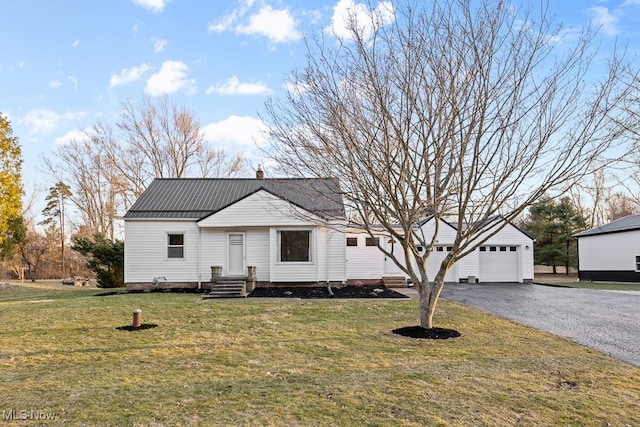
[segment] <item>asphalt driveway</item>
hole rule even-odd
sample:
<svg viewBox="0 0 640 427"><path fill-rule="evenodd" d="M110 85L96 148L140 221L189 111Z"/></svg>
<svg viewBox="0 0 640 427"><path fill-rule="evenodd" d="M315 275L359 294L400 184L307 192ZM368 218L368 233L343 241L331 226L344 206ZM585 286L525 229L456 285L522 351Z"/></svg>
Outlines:
<svg viewBox="0 0 640 427"><path fill-rule="evenodd" d="M628 291L606 291L586 289L562 288L530 284L499 284L446 284L440 297L466 304L505 318L549 332L631 363L640 366L640 292Z"/></svg>

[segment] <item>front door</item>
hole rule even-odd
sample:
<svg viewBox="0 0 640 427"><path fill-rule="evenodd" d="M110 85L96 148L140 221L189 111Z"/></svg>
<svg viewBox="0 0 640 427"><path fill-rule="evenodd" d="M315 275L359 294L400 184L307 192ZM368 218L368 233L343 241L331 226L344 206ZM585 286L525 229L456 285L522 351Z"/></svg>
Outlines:
<svg viewBox="0 0 640 427"><path fill-rule="evenodd" d="M245 237L244 233L228 233L228 275L235 276L241 276L245 275L245 267L244 263L245 259L245 254L244 245Z"/></svg>

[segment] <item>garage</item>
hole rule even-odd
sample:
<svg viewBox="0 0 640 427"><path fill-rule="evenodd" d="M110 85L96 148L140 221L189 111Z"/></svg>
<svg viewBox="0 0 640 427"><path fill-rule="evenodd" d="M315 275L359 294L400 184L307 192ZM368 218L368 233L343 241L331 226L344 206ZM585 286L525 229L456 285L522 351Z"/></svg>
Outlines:
<svg viewBox="0 0 640 427"><path fill-rule="evenodd" d="M435 247L428 259L427 268L430 282L434 280L436 275L440 268L442 262L451 248L446 246L435 246ZM447 271L445 278L445 282L458 282L456 263Z"/></svg>
<svg viewBox="0 0 640 427"><path fill-rule="evenodd" d="M479 276L478 278L480 282L520 282L520 274L519 267L520 265L519 246L492 245L490 246L481 246L479 249Z"/></svg>

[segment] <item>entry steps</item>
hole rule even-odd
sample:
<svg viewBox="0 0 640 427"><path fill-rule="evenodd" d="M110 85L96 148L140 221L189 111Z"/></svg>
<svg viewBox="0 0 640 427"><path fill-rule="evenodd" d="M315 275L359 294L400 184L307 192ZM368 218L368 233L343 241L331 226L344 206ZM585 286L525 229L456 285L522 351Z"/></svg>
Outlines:
<svg viewBox="0 0 640 427"><path fill-rule="evenodd" d="M382 279L382 284L387 287L389 288L400 287L407 287L407 283L406 279L402 276L383 276Z"/></svg>
<svg viewBox="0 0 640 427"><path fill-rule="evenodd" d="M220 298L243 298L247 296L246 287L246 282L238 280L225 280L223 281L219 281L212 285L211 291L207 294L203 296L203 299Z"/></svg>

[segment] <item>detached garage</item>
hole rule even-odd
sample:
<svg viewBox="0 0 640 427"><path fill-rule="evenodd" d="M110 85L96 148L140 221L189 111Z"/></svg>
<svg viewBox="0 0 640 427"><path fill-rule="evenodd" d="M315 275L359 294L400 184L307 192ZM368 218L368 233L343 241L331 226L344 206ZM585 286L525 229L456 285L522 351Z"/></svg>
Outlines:
<svg viewBox="0 0 640 427"><path fill-rule="evenodd" d="M578 245L578 276L580 281L605 281L628 282L640 282L640 215L631 215L612 222L574 235L577 239Z"/></svg>
<svg viewBox="0 0 640 427"><path fill-rule="evenodd" d="M487 233L493 233L496 227L503 227L490 237L477 249L455 263L447 273L445 282L460 282L472 280L479 282L531 282L533 278L533 238L509 222L504 225L504 218L492 218L497 226L487 227ZM375 243L379 242L387 251L397 250L398 243L382 232L374 239L360 231L352 229L347 231L347 279L351 281L379 279L386 276L407 278L403 271L382 253ZM439 218L438 236L429 258L427 269L430 279L434 277L442 261L450 250L456 236L456 227ZM435 231L435 220L433 217L424 221L419 225L421 233L428 239Z"/></svg>

